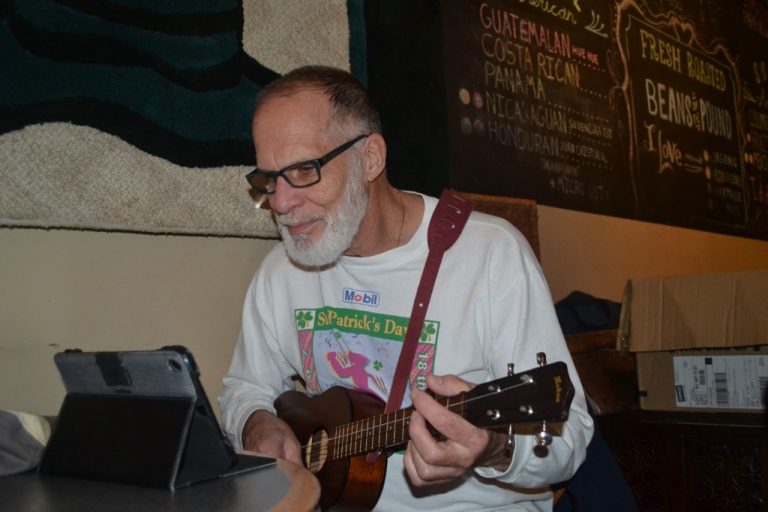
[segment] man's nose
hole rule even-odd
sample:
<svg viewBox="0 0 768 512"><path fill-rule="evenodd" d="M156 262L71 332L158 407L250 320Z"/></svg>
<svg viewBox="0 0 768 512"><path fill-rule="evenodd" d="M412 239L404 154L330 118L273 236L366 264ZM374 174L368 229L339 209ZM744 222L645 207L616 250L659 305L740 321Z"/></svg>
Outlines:
<svg viewBox="0 0 768 512"><path fill-rule="evenodd" d="M294 208L301 203L301 191L288 184L286 180L281 176L276 178L274 193L269 198L270 205L275 213L281 215L289 212Z"/></svg>

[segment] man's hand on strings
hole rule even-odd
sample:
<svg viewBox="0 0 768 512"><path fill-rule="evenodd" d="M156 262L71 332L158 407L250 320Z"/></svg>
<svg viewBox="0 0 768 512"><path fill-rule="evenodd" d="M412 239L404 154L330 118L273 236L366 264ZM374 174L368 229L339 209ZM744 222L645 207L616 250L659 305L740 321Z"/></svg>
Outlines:
<svg viewBox="0 0 768 512"><path fill-rule="evenodd" d="M297 464L302 465L300 444L288 424L271 413L265 410L258 410L251 414L247 421L243 430L243 447L247 450L254 451L266 456L284 459Z"/></svg>
<svg viewBox="0 0 768 512"><path fill-rule="evenodd" d="M414 408L409 427L410 440L404 459L405 470L414 486L422 486L450 481L463 475L472 468L479 466L494 467L502 470L510 463L506 451L506 435L476 427L458 415L450 411L425 392L415 390L410 394ZM474 385L453 375L441 376L429 375L427 379L427 387L438 395L449 397L472 389ZM439 440L434 438L427 427L427 422L445 437Z"/></svg>

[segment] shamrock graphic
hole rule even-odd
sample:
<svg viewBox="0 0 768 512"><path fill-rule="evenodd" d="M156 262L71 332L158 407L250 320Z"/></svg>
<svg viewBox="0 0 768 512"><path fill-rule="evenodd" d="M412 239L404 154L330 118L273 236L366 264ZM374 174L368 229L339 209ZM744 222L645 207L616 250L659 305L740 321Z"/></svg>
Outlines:
<svg viewBox="0 0 768 512"><path fill-rule="evenodd" d="M432 337L437 334L437 330L434 322L425 322L420 337L420 341L424 342L427 341L432 341Z"/></svg>
<svg viewBox="0 0 768 512"><path fill-rule="evenodd" d="M312 322L314 318L312 312L307 310L302 311L297 311L295 315L297 326L301 329L306 329Z"/></svg>

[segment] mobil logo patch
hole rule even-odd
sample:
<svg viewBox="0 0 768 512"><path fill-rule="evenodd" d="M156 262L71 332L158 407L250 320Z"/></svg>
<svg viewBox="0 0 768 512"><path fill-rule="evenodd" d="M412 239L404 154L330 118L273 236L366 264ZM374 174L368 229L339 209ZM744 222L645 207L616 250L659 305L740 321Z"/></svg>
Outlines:
<svg viewBox="0 0 768 512"><path fill-rule="evenodd" d="M380 303L380 294L377 292L356 290L349 288L345 288L343 292L343 302L352 304L365 305L365 306L378 307Z"/></svg>

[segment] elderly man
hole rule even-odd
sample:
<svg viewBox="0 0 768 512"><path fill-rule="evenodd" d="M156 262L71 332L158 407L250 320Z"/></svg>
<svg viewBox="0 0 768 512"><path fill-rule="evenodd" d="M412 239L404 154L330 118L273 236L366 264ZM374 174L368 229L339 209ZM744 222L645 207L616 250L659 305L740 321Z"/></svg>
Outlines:
<svg viewBox="0 0 768 512"><path fill-rule="evenodd" d="M378 116L363 86L348 72L313 65L290 72L265 88L258 97L252 128L258 167L247 176L254 191L267 195L283 241L267 255L249 287L244 307L242 328L220 402L227 434L242 447L306 465L299 442L288 424L275 415L274 400L292 387L292 376L299 375L312 396L336 386L359 389L386 402L419 281L428 253L427 230L438 200L392 187L386 176L386 147ZM405 450L389 455L383 489L374 509L396 511L551 510L553 497L547 486L570 478L582 462L593 431L582 388L566 347L540 267L522 235L504 220L473 212L457 242L445 253L426 315L403 407L414 406L407 428L409 441ZM507 374L508 362L523 370L534 366L538 352L545 352L549 361L564 361L576 389L569 416L543 458L534 454L535 438L530 434L515 434L513 447L506 433L479 428L433 398L424 388L442 396L452 396Z"/></svg>

